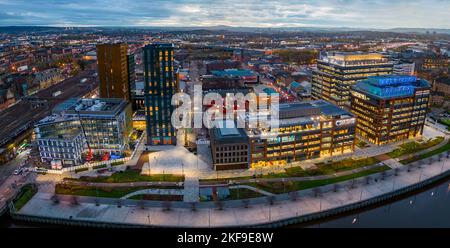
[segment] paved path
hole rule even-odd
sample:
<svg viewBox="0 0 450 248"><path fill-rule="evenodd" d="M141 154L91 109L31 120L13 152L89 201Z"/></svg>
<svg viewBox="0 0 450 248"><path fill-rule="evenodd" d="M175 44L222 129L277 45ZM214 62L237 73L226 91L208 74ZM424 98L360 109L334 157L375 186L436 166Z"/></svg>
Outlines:
<svg viewBox="0 0 450 248"><path fill-rule="evenodd" d="M269 196L273 196L274 194L257 188L247 185L236 185L228 187L231 189L244 189L242 188L246 189L259 193L263 195Z"/></svg>
<svg viewBox="0 0 450 248"><path fill-rule="evenodd" d="M390 167L392 169L398 168L403 166L403 164L402 164L395 159L391 159L393 158L383 161L383 163Z"/></svg>
<svg viewBox="0 0 450 248"><path fill-rule="evenodd" d="M371 175L372 180L367 184L365 178L360 178L353 183L345 182L337 184L337 192L334 192L335 186L329 185L321 187L321 194L317 196L314 189L299 191L297 200L293 202L291 195L287 194L277 195L274 205L269 205L266 197L251 199L249 201L250 208L244 208L243 201L225 201L222 210L216 210L214 202L201 202L197 203L196 211L192 211L190 202L172 202L170 211L164 211L165 207L162 202L146 201L143 208L139 206L139 201L133 200L124 200L121 208L117 208L117 199L86 197L79 197L79 204L75 206L71 205L69 196L62 196L60 203L55 205L51 200L51 194L45 193L39 193L20 210L21 214L71 219L116 223L131 223L145 225L180 227L215 227L255 225L264 224L289 218L316 213L323 211L373 198L417 183L450 170L450 159L446 158L439 161L437 155L429 165L428 160L422 162L421 168L415 167L408 172L406 166L399 169L397 176L394 175L394 171L389 171L383 179L381 174Z"/></svg>
<svg viewBox="0 0 450 248"><path fill-rule="evenodd" d="M146 195L144 194L153 195L182 195L184 194L183 190L179 189L143 189L145 190L141 190L134 192L130 193L120 198L123 199L127 199L137 195Z"/></svg>
<svg viewBox="0 0 450 248"><path fill-rule="evenodd" d="M184 194L183 201L186 202L198 202L199 200L199 182L198 178L192 177L187 177L185 178L184 187Z"/></svg>

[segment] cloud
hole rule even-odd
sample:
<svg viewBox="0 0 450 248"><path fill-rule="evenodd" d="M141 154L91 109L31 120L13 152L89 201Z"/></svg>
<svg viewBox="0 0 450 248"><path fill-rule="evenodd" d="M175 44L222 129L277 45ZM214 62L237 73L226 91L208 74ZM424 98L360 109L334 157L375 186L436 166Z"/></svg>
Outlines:
<svg viewBox="0 0 450 248"><path fill-rule="evenodd" d="M293 27L297 26L350 27L382 28L407 27L450 28L450 18L447 12L450 7L450 1L440 0L337 0L304 1L300 0L173 0L82 0L74 1L52 0L0 0L0 25L63 25L122 26L208 26L219 25L265 27Z"/></svg>

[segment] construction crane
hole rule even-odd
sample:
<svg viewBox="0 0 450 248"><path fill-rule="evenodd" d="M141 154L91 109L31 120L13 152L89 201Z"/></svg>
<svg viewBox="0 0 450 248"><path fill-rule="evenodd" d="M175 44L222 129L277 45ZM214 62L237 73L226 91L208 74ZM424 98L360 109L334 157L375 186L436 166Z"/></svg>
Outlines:
<svg viewBox="0 0 450 248"><path fill-rule="evenodd" d="M88 154L86 158L86 159L88 162L92 160L93 156L92 150L90 146L89 142L87 138L87 136L85 132L85 130L83 126L81 118L80 111L77 111L77 113L79 120L80 124L84 137L85 138L88 149Z"/></svg>

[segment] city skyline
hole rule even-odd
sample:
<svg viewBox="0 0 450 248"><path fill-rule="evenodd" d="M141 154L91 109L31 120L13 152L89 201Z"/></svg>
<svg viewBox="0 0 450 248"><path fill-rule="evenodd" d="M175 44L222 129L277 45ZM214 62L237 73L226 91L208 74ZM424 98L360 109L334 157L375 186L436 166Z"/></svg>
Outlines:
<svg viewBox="0 0 450 248"><path fill-rule="evenodd" d="M0 0L0 26L78 26L154 26L177 27L202 27L223 25L237 27L279 28L286 27L338 27L379 29L402 28L450 28L450 19L446 13L450 6L450 1L437 0L427 1L421 0L412 2L403 0L395 1L332 0L320 1L259 1L255 0L241 1L232 0L228 1L185 0L169 1L158 0L149 2L124 0L111 2L102 0L84 1L21 1Z"/></svg>

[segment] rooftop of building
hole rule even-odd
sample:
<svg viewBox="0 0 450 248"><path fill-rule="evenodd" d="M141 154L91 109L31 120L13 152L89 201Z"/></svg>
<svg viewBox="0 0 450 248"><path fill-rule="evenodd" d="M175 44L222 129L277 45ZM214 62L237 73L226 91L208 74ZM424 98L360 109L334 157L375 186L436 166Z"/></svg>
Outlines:
<svg viewBox="0 0 450 248"><path fill-rule="evenodd" d="M215 128L212 131L214 138L215 141L219 143L239 143L246 142L247 138L247 135L244 129L240 128L238 128L236 123L234 121L226 120L222 122L221 127L219 127L220 122L216 122Z"/></svg>
<svg viewBox="0 0 450 248"><path fill-rule="evenodd" d="M368 79L360 81L353 86L354 90L370 95L370 96L385 100L396 98L407 97L414 95L416 89L425 88L430 88L431 86L429 82L423 79L418 78L414 76L394 75L389 75L385 76L381 76L369 77Z"/></svg>
<svg viewBox="0 0 450 248"><path fill-rule="evenodd" d="M40 138L54 140L72 140L81 134L81 128L72 127L67 129L51 132L42 133Z"/></svg>
<svg viewBox="0 0 450 248"><path fill-rule="evenodd" d="M116 115L120 113L126 107L128 103L124 99L114 98L83 98L79 99L75 98L71 98L58 105L54 108L53 112L57 114L59 113L68 114L77 114L78 112L82 115Z"/></svg>
<svg viewBox="0 0 450 248"><path fill-rule="evenodd" d="M329 52L322 56L321 55L321 60L327 62L335 64L344 66L351 65L356 65L375 64L384 63L382 64L388 63L388 59L384 58L382 54L376 53L353 52Z"/></svg>
<svg viewBox="0 0 450 248"><path fill-rule="evenodd" d="M175 47L173 43L162 43L156 42L154 43L145 45L144 49L157 48L173 48Z"/></svg>
<svg viewBox="0 0 450 248"><path fill-rule="evenodd" d="M353 115L350 112L339 107L329 102L322 100L318 100L314 101L309 101L289 103L284 103L279 105L279 113L280 119L284 119L302 117L316 115L321 115L327 117L334 117L346 115L351 116Z"/></svg>
<svg viewBox="0 0 450 248"><path fill-rule="evenodd" d="M223 70L214 70L210 72L215 76L222 77L247 77L256 76L256 74L255 72L251 70L239 69L227 69Z"/></svg>

